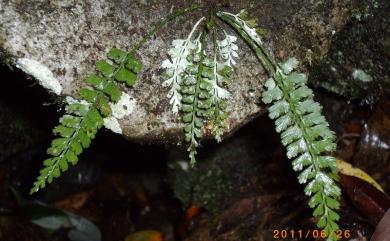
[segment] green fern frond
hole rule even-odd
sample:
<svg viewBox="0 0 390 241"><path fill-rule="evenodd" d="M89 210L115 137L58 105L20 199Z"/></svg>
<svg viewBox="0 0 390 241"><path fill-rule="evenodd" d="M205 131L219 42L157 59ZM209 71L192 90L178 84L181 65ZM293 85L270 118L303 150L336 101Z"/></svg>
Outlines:
<svg viewBox="0 0 390 241"><path fill-rule="evenodd" d="M91 75L85 79L86 87L81 89L79 94L83 101L77 101L69 97L68 105L66 108L66 114L60 120L60 125L54 129L54 133L58 136L53 142L47 153L53 156L44 162L44 168L40 171L40 175L31 190L31 194L38 191L41 188L45 187L46 183L50 183L68 168L68 163L74 164L78 162L78 157L85 148L87 148L97 132L105 122L109 123L112 119L121 118L122 114L115 113L111 116L112 111L111 106L116 103L122 101L126 95L118 87L117 82L123 82L128 86L133 86L142 67L142 63L134 57L135 52L141 48L144 44L168 23L176 18L200 8L200 4L194 4L187 8L173 12L164 19L160 21L144 36L134 45L130 52L126 52L116 48L111 49L108 54L109 61L103 60L96 63L97 74Z"/></svg>
<svg viewBox="0 0 390 241"><path fill-rule="evenodd" d="M67 106L66 109L67 114L60 119L60 125L56 127L53 131L58 137L52 141L51 146L46 152L53 157L44 160L44 168L40 170L40 174L34 183L30 193L36 192L40 189L45 187L47 183L51 183L54 178L58 178L61 174L61 172L65 172L68 168L68 164L75 165L78 161L78 156L82 153L83 149L88 148L92 140L95 136L97 132L103 125L103 119L98 110L94 107L89 105L78 103L74 103Z"/></svg>
<svg viewBox="0 0 390 241"><path fill-rule="evenodd" d="M294 170L300 172L298 179L299 183L306 184L305 194L310 197L309 206L314 209L313 216L320 218L316 226L324 229L328 235L328 240L336 240L335 231L339 228L337 224L339 217L337 213L341 191L337 184L337 166L335 158L325 154L336 149L334 133L330 130L325 119L321 114L321 106L313 100L313 92L306 85L307 77L302 73L292 72L299 64L296 59L292 58L281 64L276 64L262 45L260 38L255 30L256 23L252 21L248 22L240 17L249 18L245 11L237 15L219 11L218 16L235 29L252 48L263 65L270 72L271 78L265 82L266 91L262 93L262 101L267 104L272 104L269 108L269 117L275 121L275 129L280 134L282 143L286 148L288 158L294 159L292 163Z"/></svg>
<svg viewBox="0 0 390 241"><path fill-rule="evenodd" d="M196 149L199 145L199 140L202 136L202 129L204 125L204 119L211 116L210 109L212 104L209 92L211 88L210 84L206 80L207 78L211 78L211 70L210 63L207 61L205 53L205 46L206 32L203 31L196 42L196 46L188 58L190 63L185 70L184 79L181 88L181 93L183 97L181 101L181 110L183 113L182 120L185 124L184 131L186 140L189 144L188 148L191 165L194 165L196 161L195 156L197 153Z"/></svg>
<svg viewBox="0 0 390 241"><path fill-rule="evenodd" d="M307 184L304 191L306 195L310 196L309 206L314 209L313 215L319 218L318 227L323 228L329 235L335 232L338 228L337 222L339 217L336 211L339 207L339 199L341 194L341 190L337 185L334 177L337 175L337 168L336 159L325 154L336 149L334 133L329 129L328 124L325 119L321 114L321 106L313 100L313 93L306 85L306 76L295 72L289 73L293 68L290 63L293 62L297 63L296 59L290 59L285 63L277 67L274 76L267 81L266 85L267 89L263 95L263 103L272 103L269 109L269 116L275 120L276 129L281 135L282 143L286 148L288 158L294 159L292 163L294 170L300 172L298 179L300 184Z"/></svg>
<svg viewBox="0 0 390 241"><path fill-rule="evenodd" d="M133 86L142 67L141 63L130 54L119 49L113 48L108 52L108 57L112 62L104 60L97 62L96 66L97 74L90 75L85 78L86 87L81 89L79 93L83 101L71 100L65 110L66 114L60 119L60 125L54 128L53 133L58 137L52 141L51 146L46 152L52 156L44 161L44 166L39 175L30 192L33 193L46 186L46 183L50 183L68 169L69 164L75 165L78 161L78 157L84 149L88 148L92 139L94 139L97 132L103 125L103 118L111 116L111 110L110 103L114 103L118 102L122 94L117 82L124 82L129 86Z"/></svg>

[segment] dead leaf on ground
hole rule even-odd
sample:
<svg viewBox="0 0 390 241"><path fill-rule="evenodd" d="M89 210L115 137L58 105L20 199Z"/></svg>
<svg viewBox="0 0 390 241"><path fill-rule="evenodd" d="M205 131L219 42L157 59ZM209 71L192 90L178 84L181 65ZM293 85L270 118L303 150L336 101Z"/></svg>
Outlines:
<svg viewBox="0 0 390 241"><path fill-rule="evenodd" d="M78 210L84 206L90 196L90 193L92 192L86 191L84 192L80 192L67 196L66 198L55 202L53 205L54 206L58 208L63 209L70 211L74 211Z"/></svg>
<svg viewBox="0 0 390 241"><path fill-rule="evenodd" d="M340 159L337 160L337 164L340 173L345 175L352 176L359 178L369 183L382 192L384 192L383 188L374 180L371 176L361 169L354 167L349 163L344 161Z"/></svg>
<svg viewBox="0 0 390 241"><path fill-rule="evenodd" d="M375 225L381 220L385 213L390 207L390 200L388 196L380 191L372 185L365 181L357 177L340 174L340 183L343 188L348 195L354 206L363 214L368 217L372 224Z"/></svg>
<svg viewBox="0 0 390 241"><path fill-rule="evenodd" d="M163 237L161 233L157 231L151 230L143 230L145 231L141 231L128 235L125 240L126 241L163 241Z"/></svg>

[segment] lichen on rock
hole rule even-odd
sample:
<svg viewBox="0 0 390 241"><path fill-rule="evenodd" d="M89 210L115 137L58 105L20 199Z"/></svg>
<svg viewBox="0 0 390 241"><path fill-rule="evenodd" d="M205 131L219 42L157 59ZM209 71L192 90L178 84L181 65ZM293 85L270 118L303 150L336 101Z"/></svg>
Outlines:
<svg viewBox="0 0 390 241"><path fill-rule="evenodd" d="M58 95L60 95L62 91L62 87L59 82L54 76L53 74L48 67L44 65L37 61L31 59L25 58L21 58L16 61L16 66L27 74L33 76L39 83L39 84L45 88L49 91L54 93Z"/></svg>

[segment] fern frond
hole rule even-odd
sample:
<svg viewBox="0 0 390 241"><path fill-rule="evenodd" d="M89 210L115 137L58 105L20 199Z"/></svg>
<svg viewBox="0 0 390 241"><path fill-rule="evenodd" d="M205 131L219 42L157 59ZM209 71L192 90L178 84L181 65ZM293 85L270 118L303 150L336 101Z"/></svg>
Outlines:
<svg viewBox="0 0 390 241"><path fill-rule="evenodd" d="M95 107L79 103L73 103L66 107L67 114L60 119L60 125L56 127L53 131L58 137L52 141L51 146L46 152L53 157L44 160L44 168L40 170L40 174L34 183L30 193L36 192L40 189L45 187L47 183L51 183L54 178L58 178L61 174L61 172L65 172L68 168L69 164L75 165L78 161L78 156L82 153L83 149L88 148L92 140L95 136L97 132L103 125L103 118Z"/></svg>
<svg viewBox="0 0 390 241"><path fill-rule="evenodd" d="M224 30L225 39L221 41L217 41L216 46L218 47L218 51L221 57L225 62L223 63L218 62L217 53L217 48L214 49L213 70L213 78L211 79L212 91L211 95L212 95L214 110L213 128L212 131L217 141L220 142L222 141L222 135L226 127L227 111L226 112L227 105L227 101L231 96L230 92L224 87L228 86L231 82L230 77L233 71L233 67L236 63L235 58L239 58L237 53L238 47L235 43L237 38L235 36L229 35Z"/></svg>
<svg viewBox="0 0 390 241"><path fill-rule="evenodd" d="M167 96L170 100L170 104L172 105L172 111L177 114L181 106L182 96L180 92L180 87L183 81L183 76L185 76L185 71L189 65L192 65L188 60L189 55L199 47L199 39L193 40L193 36L195 33L200 23L206 19L203 17L198 20L187 37L186 39L177 39L172 41L172 47L168 53L171 59L167 59L162 62L162 68L166 69L166 73L165 73L168 78L163 82L163 86L170 87L170 89Z"/></svg>
<svg viewBox="0 0 390 241"><path fill-rule="evenodd" d="M229 35L225 32L225 39L221 41L214 41L214 58L209 58L206 53L206 35L211 32L210 26L212 25L209 18L208 23L204 26L201 34L196 39L193 36L199 25L206 18L201 18L194 26L186 39L177 39L172 42L173 47L170 49L169 54L172 60L166 60L162 63L162 67L166 69L166 79L163 83L164 86L171 86L170 90L168 94L173 113L177 113L180 110L184 124L185 139L189 144L188 148L191 166L195 164L196 149L200 145L199 140L202 136L205 122L212 119L213 125L213 132L219 142L225 126L226 112L226 99L230 98L230 93L225 88L229 82L229 77L232 70L231 66L235 65L235 60L238 56L237 52L236 37ZM217 55L219 54L225 63L219 63Z"/></svg>
<svg viewBox="0 0 390 241"><path fill-rule="evenodd" d="M181 94L183 95L181 107L181 111L183 112L182 120L185 124L184 131L186 140L189 144L188 148L190 160L190 164L194 165L196 161L195 156L197 153L196 149L199 145L198 139L202 137L202 128L204 125L204 119L211 116L210 109L212 105L209 92L211 88L210 83L206 79L211 77L211 72L206 70L211 68L206 65L205 44L205 31L203 31L199 37L199 41L196 42L196 47L189 58L190 62L185 71L184 80L181 89Z"/></svg>
<svg viewBox="0 0 390 241"><path fill-rule="evenodd" d="M298 179L299 183L306 184L305 194L310 196L309 206L314 209L313 216L320 218L316 226L324 229L328 236L328 240L337 240L335 233L338 228L337 222L340 217L337 213L341 191L337 184L337 167L335 158L325 154L336 149L334 133L330 130L325 119L321 114L321 106L313 100L313 93L306 85L307 77L302 73L292 72L299 64L296 59L292 58L281 64L276 65L270 56L262 45L259 37L253 27L256 25L253 21L249 23L239 16L243 15L247 18L246 12L236 15L219 11L218 16L232 27L247 41L271 76L265 83L266 90L262 95L262 101L267 104L272 104L269 108L269 117L275 121L276 131L280 133L282 143L286 149L288 158L294 159L292 163L294 170L300 172Z"/></svg>
<svg viewBox="0 0 390 241"><path fill-rule="evenodd" d="M141 63L130 54L119 49L113 48L108 52L108 57L112 62L104 60L97 62L96 66L97 74L90 75L85 78L86 87L81 89L79 93L83 101L70 100L68 105L65 109L66 114L60 119L60 124L52 132L58 137L52 141L51 146L46 152L52 156L44 161L44 166L39 175L30 192L31 194L46 186L46 183L50 183L68 169L69 164L75 165L78 161L78 157L84 149L88 148L97 131L103 126L103 118L111 116L111 110L110 103L117 103L123 94L116 82L125 82L127 86L132 86L135 82L138 74L142 67Z"/></svg>

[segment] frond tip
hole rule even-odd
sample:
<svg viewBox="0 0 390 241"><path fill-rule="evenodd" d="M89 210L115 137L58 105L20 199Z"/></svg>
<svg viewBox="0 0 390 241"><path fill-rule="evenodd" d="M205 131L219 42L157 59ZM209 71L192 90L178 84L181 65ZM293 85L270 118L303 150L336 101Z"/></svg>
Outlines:
<svg viewBox="0 0 390 241"><path fill-rule="evenodd" d="M30 192L31 194L45 187L47 183L51 183L55 177L57 178L68 169L69 164L75 165L78 161L78 157L84 149L88 148L92 140L95 136L97 132L103 125L103 119L97 109L92 106L79 103L74 103L67 106L66 110L67 114L60 119L60 125L56 127L53 131L58 137L52 141L51 147L47 151L52 157L45 160L44 163L44 168L40 170L40 173Z"/></svg>

